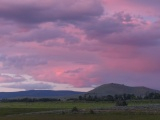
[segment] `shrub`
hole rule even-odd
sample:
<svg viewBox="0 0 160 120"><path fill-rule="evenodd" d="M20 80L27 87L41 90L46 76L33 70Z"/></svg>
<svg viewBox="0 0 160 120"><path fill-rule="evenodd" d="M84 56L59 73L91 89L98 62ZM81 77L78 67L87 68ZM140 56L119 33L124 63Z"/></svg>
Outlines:
<svg viewBox="0 0 160 120"><path fill-rule="evenodd" d="M91 108L89 112L91 114L95 114L95 113Z"/></svg>
<svg viewBox="0 0 160 120"><path fill-rule="evenodd" d="M126 101L124 100L117 100L116 102L116 106L127 106L128 105Z"/></svg>
<svg viewBox="0 0 160 120"><path fill-rule="evenodd" d="M74 112L78 112L79 111L77 107L73 107L71 111Z"/></svg>
<svg viewBox="0 0 160 120"><path fill-rule="evenodd" d="M62 111L62 115L66 114L64 113L66 112Z"/></svg>

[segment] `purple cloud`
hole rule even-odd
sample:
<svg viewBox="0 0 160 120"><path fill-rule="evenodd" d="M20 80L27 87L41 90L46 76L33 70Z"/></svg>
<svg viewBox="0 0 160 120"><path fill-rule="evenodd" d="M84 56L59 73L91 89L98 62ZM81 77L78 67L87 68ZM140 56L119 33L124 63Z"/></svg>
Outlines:
<svg viewBox="0 0 160 120"><path fill-rule="evenodd" d="M117 0L81 0L77 1L73 0L48 0L44 1L34 0L35 1L27 0L20 1L16 0L12 1L8 0L1 0L0 3L0 66L1 73L24 75L30 75L35 81L27 81L20 77L15 78L7 76L0 76L1 82L5 84L5 82L13 88L28 89L54 89L53 83L62 84L66 84L77 88L90 87L101 84L114 82L123 84L134 85L143 85L158 88L158 84L151 84L154 83L158 83L160 68L159 64L160 58L159 52L160 50L160 19L158 15L158 7L159 1L155 0L155 2L151 1L137 0L133 1L129 0L121 0L121 2L117 2ZM20 81L20 85L16 83Z"/></svg>
<svg viewBox="0 0 160 120"><path fill-rule="evenodd" d="M92 17L96 16L100 16L103 12L103 8L101 4L102 3L97 0L89 0L86 2L83 1L85 0L76 1L70 0L66 0L60 1L56 0L49 3L48 5L44 4L44 6L37 1L33 4L34 3L24 3L26 4L20 3L13 4L10 2L11 3L5 2L1 2L1 6L4 6L0 8L0 17L7 20L11 20L23 23L35 23L48 22L61 20L65 21L80 20L90 19Z"/></svg>
<svg viewBox="0 0 160 120"><path fill-rule="evenodd" d="M82 71L84 69L80 68L77 68L79 69L65 71L64 73L78 73Z"/></svg>
<svg viewBox="0 0 160 120"><path fill-rule="evenodd" d="M4 69L8 69L12 67L12 66L16 68L20 68L32 66L44 65L48 63L47 62L46 60L42 58L38 58L38 56L14 56L10 57L4 56L0 56L0 61L2 61L4 63L3 66Z"/></svg>
<svg viewBox="0 0 160 120"><path fill-rule="evenodd" d="M1 84L6 83L15 83L16 81L16 83L25 81L25 79L23 77L19 76L14 76L14 78L8 75L4 74L0 74L0 82Z"/></svg>
<svg viewBox="0 0 160 120"><path fill-rule="evenodd" d="M27 83L17 83L19 84L7 85L4 87L13 88L19 89L32 90L36 90L36 89L40 90L44 90L53 89L53 86L48 84L40 83L32 83L34 84L30 83L25 84Z"/></svg>
<svg viewBox="0 0 160 120"><path fill-rule="evenodd" d="M83 24L84 28L81 28L85 30L85 32L89 38L90 39L97 39L104 40L108 37L107 36L114 34L122 33L131 29L135 29L133 28L137 25L133 23L132 22L132 18L129 14L125 14L123 12L117 13L112 16L108 17L105 18L101 20L97 19L91 20L93 21L89 21Z"/></svg>

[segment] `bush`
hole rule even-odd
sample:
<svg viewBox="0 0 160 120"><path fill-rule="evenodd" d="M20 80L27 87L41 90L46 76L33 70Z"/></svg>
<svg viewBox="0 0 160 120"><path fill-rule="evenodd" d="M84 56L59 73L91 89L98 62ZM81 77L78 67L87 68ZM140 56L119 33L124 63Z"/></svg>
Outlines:
<svg viewBox="0 0 160 120"><path fill-rule="evenodd" d="M62 115L66 114L64 113L66 112L62 111Z"/></svg>
<svg viewBox="0 0 160 120"><path fill-rule="evenodd" d="M77 107L73 107L71 111L74 112L78 112L79 111Z"/></svg>
<svg viewBox="0 0 160 120"><path fill-rule="evenodd" d="M124 100L117 100L116 102L116 106L127 106L128 105L126 101Z"/></svg>
<svg viewBox="0 0 160 120"><path fill-rule="evenodd" d="M89 112L91 114L95 114L95 113L91 108Z"/></svg>

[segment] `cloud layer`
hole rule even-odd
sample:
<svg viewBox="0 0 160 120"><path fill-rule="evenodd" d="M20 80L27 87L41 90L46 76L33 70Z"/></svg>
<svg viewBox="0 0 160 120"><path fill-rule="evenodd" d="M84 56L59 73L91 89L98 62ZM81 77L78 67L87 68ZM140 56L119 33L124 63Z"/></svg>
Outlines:
<svg viewBox="0 0 160 120"><path fill-rule="evenodd" d="M144 0L111 0L81 0L77 1L73 0L48 0L44 1L40 0L26 0L22 1L18 0L1 0L0 3L0 66L0 82L1 83L0 89L4 88L9 90L51 89L69 89L78 90L75 88L79 88L83 91L91 89L93 86L113 82L135 86L143 85L152 88L159 89L160 67L159 63L160 59L160 27L159 0L148 0L147 2ZM23 75L30 76L24 78ZM31 76L32 81L28 81ZM56 83L56 87L52 85Z"/></svg>

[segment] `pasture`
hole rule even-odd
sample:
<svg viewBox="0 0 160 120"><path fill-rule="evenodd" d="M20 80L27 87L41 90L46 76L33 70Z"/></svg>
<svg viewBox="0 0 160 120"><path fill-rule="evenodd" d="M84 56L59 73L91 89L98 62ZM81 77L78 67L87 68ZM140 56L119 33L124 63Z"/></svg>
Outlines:
<svg viewBox="0 0 160 120"><path fill-rule="evenodd" d="M22 115L16 115L10 116L0 117L0 120L158 120L160 119L160 115L158 114L149 114L141 113L137 114L125 112L121 113L122 112L116 113L116 112L114 113L110 113L100 114L102 113L96 114L63 114L65 115L61 114L38 114Z"/></svg>
<svg viewBox="0 0 160 120"><path fill-rule="evenodd" d="M112 120L156 120L160 119L160 108L159 103L160 105L160 100L146 100L144 101L140 100L138 101L128 101L128 107L116 107L114 102L61 102L63 101L55 102L5 102L7 103L0 102L0 120L45 120L43 119L50 120L83 120L100 120L98 119L105 120L107 119ZM73 113L72 114L71 109L76 106L79 110L79 112ZM91 108L94 112L94 114L90 112Z"/></svg>

